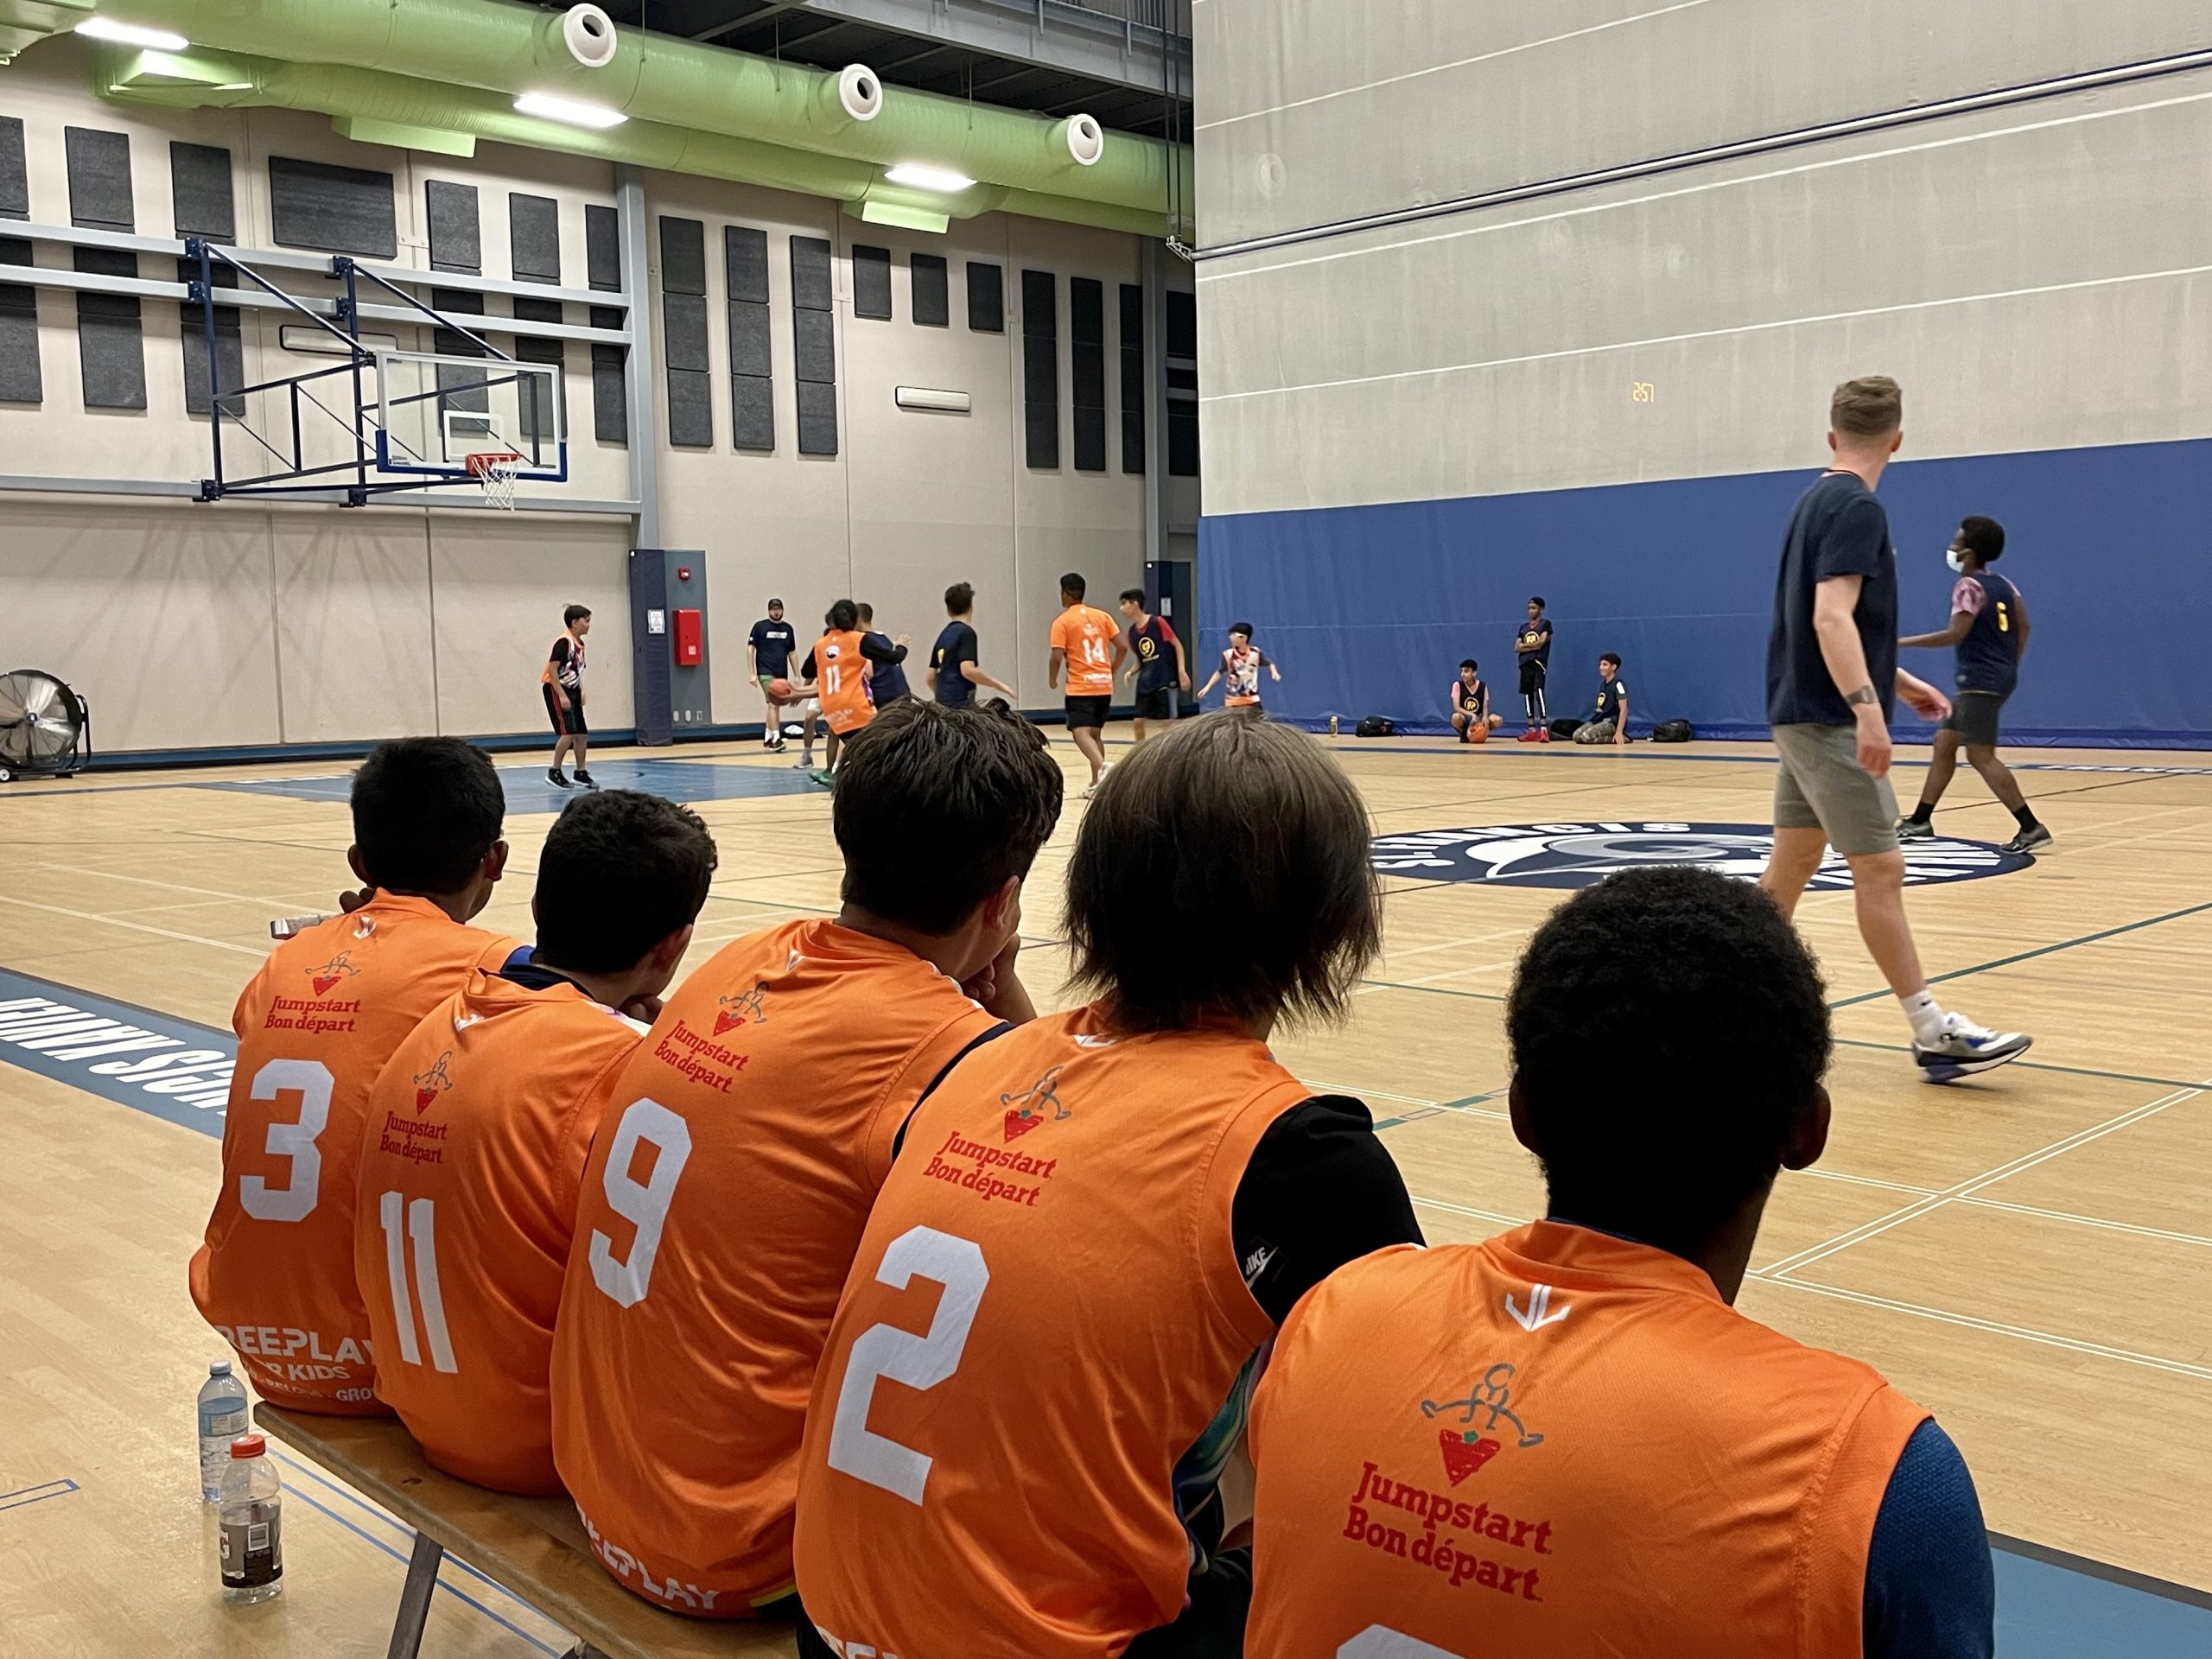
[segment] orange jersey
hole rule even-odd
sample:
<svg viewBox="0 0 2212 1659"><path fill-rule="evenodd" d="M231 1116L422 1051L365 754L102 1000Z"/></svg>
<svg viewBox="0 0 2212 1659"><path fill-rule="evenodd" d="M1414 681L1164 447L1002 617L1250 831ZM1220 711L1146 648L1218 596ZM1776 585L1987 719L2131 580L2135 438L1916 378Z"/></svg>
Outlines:
<svg viewBox="0 0 2212 1659"><path fill-rule="evenodd" d="M1866 1567L1877 1512L1905 1442L1926 1415L1865 1363L1802 1345L1733 1311L1699 1267L1664 1251L1580 1228L1541 1221L1478 1245L1379 1251L1341 1270L1312 1291L1284 1325L1253 1407L1255 1588L1245 1651L1255 1659L1344 1654L1705 1659L1726 1654L1859 1659Z"/></svg>
<svg viewBox="0 0 2212 1659"><path fill-rule="evenodd" d="M861 650L862 635L856 632L831 632L820 638L812 650L824 721L831 731L842 735L852 734L873 721L875 714L869 682L871 671Z"/></svg>
<svg viewBox="0 0 2212 1659"><path fill-rule="evenodd" d="M1122 632L1117 624L1103 611L1078 603L1067 607L1052 624L1050 644L1065 653L1065 694L1071 696L1111 695L1114 688L1112 651Z"/></svg>
<svg viewBox="0 0 2212 1659"><path fill-rule="evenodd" d="M962 1051L1000 1026L952 982L902 948L823 920L784 925L733 943L689 977L615 1082L587 1166L554 1344L554 1436L557 1466L585 1519L601 1560L633 1591L677 1611L738 1618L790 1590L791 1520L802 1427L823 1341L899 1129L916 1098Z"/></svg>
<svg viewBox="0 0 2212 1659"><path fill-rule="evenodd" d="M1243 1283L1231 1236L1232 1202L1253 1148L1271 1123L1313 1094L1251 1039L1223 1033L1178 1033L1114 1039L1088 1008L1026 1025L965 1058L918 1109L867 1229L817 1376L801 1469L796 1567L805 1612L839 1651L1011 1659L1104 1659L1181 1612L1194 1552L1176 1503L1178 1465L1238 1395L1241 1375L1274 1327Z"/></svg>
<svg viewBox="0 0 2212 1659"><path fill-rule="evenodd" d="M552 1336L574 1229L578 1187L601 1101L594 1093L635 1048L645 1030L566 983L537 990L480 971L413 1030L377 1078L360 1160L354 1228L355 1268L379 1363L378 1393L399 1414L432 1465L474 1483L506 1491L556 1495L549 1382Z"/></svg>
<svg viewBox="0 0 2212 1659"><path fill-rule="evenodd" d="M456 923L428 899L378 893L362 909L311 926L276 947L240 998L232 1021L240 1043L225 1120L221 1189L188 1275L195 1305L236 1350L257 1390L285 1408L353 1414L379 1414L367 1322L353 1272L353 1212L358 1162L372 1085L385 1061L424 1015L480 966L496 966L517 948L515 941Z"/></svg>

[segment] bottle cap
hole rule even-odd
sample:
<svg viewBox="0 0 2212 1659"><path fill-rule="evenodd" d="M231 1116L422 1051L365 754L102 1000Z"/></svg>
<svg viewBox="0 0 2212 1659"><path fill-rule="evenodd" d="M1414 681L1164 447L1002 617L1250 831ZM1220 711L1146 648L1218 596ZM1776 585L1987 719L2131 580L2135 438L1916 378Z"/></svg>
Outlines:
<svg viewBox="0 0 2212 1659"><path fill-rule="evenodd" d="M224 1360L210 1363L209 1374L212 1377L222 1377L230 1376L232 1372L231 1361Z"/></svg>
<svg viewBox="0 0 2212 1659"><path fill-rule="evenodd" d="M231 1443L230 1454L233 1459L248 1459L264 1455L266 1448L265 1437L259 1433L249 1433L238 1437Z"/></svg>

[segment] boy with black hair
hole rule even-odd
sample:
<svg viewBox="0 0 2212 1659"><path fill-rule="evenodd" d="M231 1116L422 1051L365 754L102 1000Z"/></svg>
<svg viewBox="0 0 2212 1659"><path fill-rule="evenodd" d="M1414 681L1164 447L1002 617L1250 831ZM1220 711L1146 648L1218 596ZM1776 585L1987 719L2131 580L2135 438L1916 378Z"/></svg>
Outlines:
<svg viewBox="0 0 2212 1659"><path fill-rule="evenodd" d="M1202 700L1216 683L1224 683L1224 709L1243 710L1255 715L1264 713L1260 693L1260 674L1263 669L1278 683L1282 677L1274 661L1253 645L1255 628L1249 622L1236 622L1230 628L1230 646L1223 652L1221 664L1197 695Z"/></svg>
<svg viewBox="0 0 2212 1659"><path fill-rule="evenodd" d="M377 1388L437 1468L496 1491L551 1496L562 1492L552 1455L549 1376L553 1331L574 1230L580 1179L612 1072L629 1058L647 1028L629 1013L652 1014L682 961L717 861L706 825L690 810L653 795L617 790L573 801L546 836L532 900L537 944L494 973L480 968L401 1042L372 1088L355 1206L354 1263L380 1365Z"/></svg>
<svg viewBox="0 0 2212 1659"><path fill-rule="evenodd" d="M1176 689L1189 692L1192 683L1182 643L1166 618L1147 613L1144 589L1135 587L1122 591L1118 607L1126 623L1130 663L1125 673L1135 682L1135 734L1138 743L1146 740L1147 721L1166 721L1175 717L1174 699Z"/></svg>
<svg viewBox="0 0 2212 1659"><path fill-rule="evenodd" d="M1478 744L1486 742L1492 732L1503 724L1503 716L1491 712L1489 687L1479 677L1478 664L1475 658L1463 659L1449 690L1452 723L1462 743Z"/></svg>
<svg viewBox="0 0 2212 1659"><path fill-rule="evenodd" d="M542 690L557 741L547 779L563 790L574 786L562 770L563 759L572 750L575 758L575 782L588 789L597 787L585 766L588 735L582 681L586 639L593 613L581 604L570 604L563 610L564 633L554 641L541 676Z"/></svg>
<svg viewBox="0 0 2212 1659"><path fill-rule="evenodd" d="M860 607L849 598L835 601L826 614L824 632L805 658L801 672L812 696L818 701L828 731L824 767L810 774L817 784L832 785L844 739L876 718L873 683L874 661L861 630ZM810 760L811 721L804 745Z"/></svg>
<svg viewBox="0 0 2212 1659"><path fill-rule="evenodd" d="M1951 620L1946 631L1904 638L1902 648L1954 646L1956 652L1956 691L1951 714L1935 736L1931 763L1914 814L1897 824L1900 841L1931 840L1933 812L1955 774L1958 751L1964 746L1969 762L2018 823L2018 832L2001 850L2017 854L2046 850L2056 840L2028 805L2014 776L1997 756L2000 711L2017 685L2019 664L2027 647L2031 625L2023 596L2012 582L1989 568L2005 551L2005 532L1997 520L1979 515L1964 518L1946 553L1947 563L1959 576L1952 594Z"/></svg>
<svg viewBox="0 0 2212 1659"><path fill-rule="evenodd" d="M870 603L856 603L857 626L861 633L863 652L874 668L870 683L875 707L880 709L912 693L903 666L909 654L908 635L900 635L896 640L874 628L874 612Z"/></svg>
<svg viewBox="0 0 2212 1659"><path fill-rule="evenodd" d="M1067 874L1066 927L1090 1006L1037 1020L960 1059L913 1111L898 1162L876 1203L818 1369L801 1466L797 1550L803 1654L969 1654L1060 1659L1239 1655L1249 1586L1249 1554L1225 1544L1218 1478L1242 1437L1244 1401L1262 1348L1299 1297L1346 1261L1421 1236L1402 1178L1358 1100L1314 1094L1268 1052L1269 1034L1293 1020L1338 1017L1379 944L1380 903L1364 803L1327 753L1286 727L1221 714L1177 723L1116 767L1084 820ZM886 1362L927 1329L929 1370ZM1213 946L1161 954L1162 931Z"/></svg>
<svg viewBox="0 0 2212 1659"><path fill-rule="evenodd" d="M1519 687L1529 725L1519 741L1544 743L1550 741L1546 690L1549 652L1553 643L1553 624L1545 613L1546 601L1539 594L1528 601L1527 620L1516 633L1515 648L1518 663Z"/></svg>
<svg viewBox="0 0 2212 1659"><path fill-rule="evenodd" d="M355 773L350 795L354 837L347 859L365 892L347 896L348 912L306 926L276 947L240 997L232 1021L239 1044L224 1126L221 1188L188 1277L195 1305L234 1348L258 1393L285 1408L358 1415L379 1413L367 1320L353 1267L355 1176L373 1082L386 1059L426 1014L480 969L498 969L517 948L516 941L464 925L483 909L505 869L504 791L488 756L457 738L421 737L380 743Z"/></svg>
<svg viewBox="0 0 2212 1659"><path fill-rule="evenodd" d="M1051 626L1047 687L1057 688L1066 675L1065 717L1071 738L1090 766L1088 797L1109 767L1103 753L1103 734L1116 677L1127 652L1118 628L1106 613L1084 602L1087 587L1084 576L1070 571L1060 578L1062 612Z"/></svg>
<svg viewBox="0 0 2212 1659"><path fill-rule="evenodd" d="M1678 866L1619 873L1552 912L1525 950L1505 1013L1515 1066L1510 1109L1516 1137L1541 1160L1549 1193L1545 1218L1479 1244L1381 1251L1341 1271L1306 1298L1282 1330L1253 1408L1255 1586L1248 1653L1256 1659L1344 1653L1379 1626L1393 1643L1361 1652L1673 1655L1795 1654L1811 1659L1987 1659L1993 1649L1993 1569L1974 1484L1956 1448L1925 1412L1859 1361L1804 1346L1733 1310L1777 1173L1816 1161L1829 1133L1830 1014L1811 954L1763 892L1711 871ZM1592 1007L1606 1009L1606 1041L1591 1041Z"/></svg>
<svg viewBox="0 0 2212 1659"><path fill-rule="evenodd" d="M1592 717L1575 729L1573 740L1578 744L1624 746L1628 741L1629 700L1627 685L1618 677L1622 661L1618 653L1605 652L1599 659L1600 686L1598 690Z"/></svg>
<svg viewBox="0 0 2212 1659"><path fill-rule="evenodd" d="M839 916L769 928L724 947L670 997L646 1039L615 1076L588 1165L554 1341L552 1381L555 1459L605 1565L624 1585L659 1605L703 1617L744 1617L788 1598L797 1461L810 1390L830 1319L898 1135L917 1098L962 1055L1034 1014L1016 970L1023 880L1060 813L1063 779L1034 728L1003 709L948 708L906 698L854 734L846 747L832 812L845 872Z"/></svg>
<svg viewBox="0 0 2212 1659"><path fill-rule="evenodd" d="M991 686L1010 700L1016 695L1012 687L980 669L978 638L973 624L974 588L965 582L954 583L944 591L944 602L950 620L936 640L930 660L933 692L938 703L952 708L969 706L976 685Z"/></svg>
<svg viewBox="0 0 2212 1659"><path fill-rule="evenodd" d="M766 703L763 747L772 753L781 753L785 746L781 728L784 702L773 690L776 681L788 677L791 659L796 652L796 632L785 619L783 600L772 596L767 603L766 617L752 625L747 641L747 674L758 685Z"/></svg>

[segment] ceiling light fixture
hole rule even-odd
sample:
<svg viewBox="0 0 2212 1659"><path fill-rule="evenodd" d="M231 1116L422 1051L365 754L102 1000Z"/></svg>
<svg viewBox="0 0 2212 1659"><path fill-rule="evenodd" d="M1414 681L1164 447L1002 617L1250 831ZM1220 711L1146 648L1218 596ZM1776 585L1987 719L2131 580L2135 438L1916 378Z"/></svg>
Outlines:
<svg viewBox="0 0 2212 1659"><path fill-rule="evenodd" d="M630 118L619 111L535 92L515 98L512 107L519 113L578 126L606 130L624 124Z"/></svg>
<svg viewBox="0 0 2212 1659"><path fill-rule="evenodd" d="M887 182L945 194L956 193L970 188L976 181L957 172L922 164L906 163L887 168L884 175Z"/></svg>
<svg viewBox="0 0 2212 1659"><path fill-rule="evenodd" d="M191 44L186 37L168 31L137 26L96 16L77 25L73 33L95 40L166 52L183 51Z"/></svg>

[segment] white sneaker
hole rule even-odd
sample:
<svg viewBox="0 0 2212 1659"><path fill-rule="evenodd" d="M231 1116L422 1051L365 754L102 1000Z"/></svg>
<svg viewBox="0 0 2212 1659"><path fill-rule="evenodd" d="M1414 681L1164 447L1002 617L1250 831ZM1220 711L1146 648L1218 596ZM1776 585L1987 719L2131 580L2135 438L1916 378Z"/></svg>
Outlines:
<svg viewBox="0 0 2212 1659"><path fill-rule="evenodd" d="M2033 1038L2020 1033L1996 1033L1980 1027L1955 1010L1946 1014L1942 1033L1934 1044L1914 1043L1914 1058L1922 1069L1925 1081L1947 1083L1993 1068L2022 1057L2032 1045Z"/></svg>

